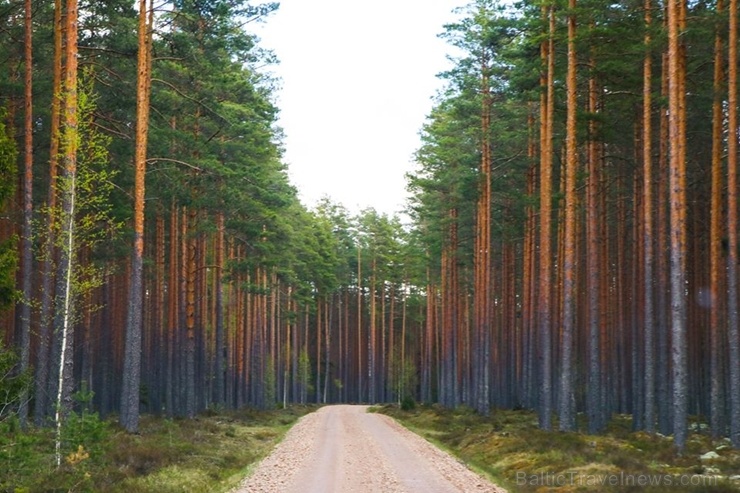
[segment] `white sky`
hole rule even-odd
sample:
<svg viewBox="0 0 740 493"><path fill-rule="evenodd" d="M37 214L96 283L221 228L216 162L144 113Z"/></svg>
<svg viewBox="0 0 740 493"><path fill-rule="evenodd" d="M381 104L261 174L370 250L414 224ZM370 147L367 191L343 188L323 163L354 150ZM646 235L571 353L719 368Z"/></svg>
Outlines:
<svg viewBox="0 0 740 493"><path fill-rule="evenodd" d="M445 56L453 49L437 36L446 24L455 20L453 8L467 4L466 0L282 0L279 10L254 28L261 40L260 47L273 50L281 62L271 71L282 80L282 89L278 92L277 105L281 111L279 124L285 131L286 161L292 183L298 188L301 201L310 207L325 194L354 212L366 207L375 207L379 212L393 213L402 210L406 195L404 174L413 168L413 154L420 144L418 133L433 104L431 98L443 84L435 75L451 67Z"/></svg>

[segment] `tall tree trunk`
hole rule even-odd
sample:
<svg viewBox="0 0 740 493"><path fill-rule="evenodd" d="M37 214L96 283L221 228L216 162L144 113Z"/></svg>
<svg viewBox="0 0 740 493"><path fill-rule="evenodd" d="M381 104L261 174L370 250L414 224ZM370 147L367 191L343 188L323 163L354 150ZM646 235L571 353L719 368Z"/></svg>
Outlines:
<svg viewBox="0 0 740 493"><path fill-rule="evenodd" d="M387 363L389 359L386 352L389 346L388 343L388 327L386 324L386 304L387 296L385 283L382 279L381 292L381 300L380 319L381 323L380 332L381 339L380 348L380 363L378 371L378 378L380 382L380 387L378 399L382 402L388 402L388 385L386 385L387 374Z"/></svg>
<svg viewBox="0 0 740 493"><path fill-rule="evenodd" d="M340 402L347 402L350 379L349 375L351 354L350 345L350 312L349 291L348 286L344 286L342 296L342 318L343 322L340 328L340 342L339 344L341 357L339 362L340 368L339 374L341 379L340 398Z"/></svg>
<svg viewBox="0 0 740 493"><path fill-rule="evenodd" d="M77 0L66 0L66 60L65 81L63 93L63 111L64 117L62 146L63 152L63 162L61 236L63 242L57 274L54 326L58 358L54 363L59 367L55 373L54 389L56 408L55 416L56 432L56 463L58 468L61 464L61 436L63 420L72 407L74 328L74 288L73 281L76 258L75 229L78 132L77 95Z"/></svg>
<svg viewBox="0 0 740 493"><path fill-rule="evenodd" d="M661 111L660 120L660 144L659 173L657 196L657 224L658 228L657 249L659 253L657 257L656 267L658 271L657 280L658 291L656 300L657 324L658 333L657 338L657 378L658 382L657 395L658 421L659 431L663 434L672 434L671 401L670 391L671 385L671 375L669 369L670 345L670 332L668 324L669 312L670 267L669 262L669 213L668 209L669 153L669 135L668 108L664 107ZM666 52L662 58L661 94L666 101L668 98L668 56Z"/></svg>
<svg viewBox="0 0 740 493"><path fill-rule="evenodd" d="M287 407L288 399L288 394L289 384L292 366L291 363L292 359L291 357L292 351L291 347L292 337L292 321L289 319L286 324L285 330L284 359L283 394L282 399L283 408ZM292 286L288 284L286 297L287 309L290 313L292 310Z"/></svg>
<svg viewBox="0 0 740 493"><path fill-rule="evenodd" d="M566 83L567 100L565 180L565 202L563 268L563 299L563 329L561 343L561 375L559 415L560 419L559 427L561 431L575 431L575 382L574 355L576 275L576 186L577 160L576 123L577 100L575 38L576 34L576 23L574 11L576 4L575 0L569 0L568 31L568 67Z"/></svg>
<svg viewBox="0 0 740 493"><path fill-rule="evenodd" d="M325 307L324 342L324 373L323 384L322 403L327 403L329 385L331 378L331 345L332 341L331 334L331 327L332 323L331 316L333 312L332 307L333 303L329 303L328 299L325 303L326 309Z"/></svg>
<svg viewBox="0 0 740 493"><path fill-rule="evenodd" d="M49 412L51 393L49 393L50 337L52 319L55 259L57 253L55 233L55 213L57 197L57 174L61 112L62 62L63 55L62 38L64 31L62 20L62 0L54 0L54 58L53 67L50 135L49 179L47 205L49 212L47 220L46 235L44 247L44 258L42 270L41 305L39 320L39 340L35 378L35 396L34 421L37 426L42 425Z"/></svg>
<svg viewBox="0 0 740 493"><path fill-rule="evenodd" d="M225 233L224 216L223 212L219 211L216 218L217 226L217 235L215 253L216 268L215 279L215 308L216 312L215 327L215 376L214 397L215 403L222 406L226 404L225 385L225 357L226 353L225 338L224 308L223 303L223 274Z"/></svg>
<svg viewBox="0 0 740 493"><path fill-rule="evenodd" d="M363 384L364 380L363 376L362 359L363 348L362 345L362 286L361 249L358 238L357 253L357 337L357 394L358 402L363 402Z"/></svg>
<svg viewBox="0 0 740 493"><path fill-rule="evenodd" d="M646 31L644 41L646 51L643 63L643 112L642 125L643 133L642 137L643 181L643 208L644 213L643 222L643 230L644 306L643 321L644 331L644 411L645 428L648 433L655 433L655 344L653 270L653 200L652 191L653 187L652 162L652 64L651 47L652 9L651 0L645 0L645 11L644 18Z"/></svg>
<svg viewBox="0 0 740 493"><path fill-rule="evenodd" d="M644 429L644 363L643 359L644 349L640 346L644 341L644 334L642 330L642 320L640 316L640 310L632 307L640 307L644 306L643 288L644 284L643 276L644 272L644 258L641 241L643 230L643 220L644 214L641 176L639 170L633 174L632 199L634 220L631 228L632 234L631 265L630 293L631 301L626 308L628 312L626 317L629 321L632 385L632 403L633 429L638 430ZM635 162L640 162L640 155L641 119L636 119L634 126Z"/></svg>
<svg viewBox="0 0 740 493"><path fill-rule="evenodd" d="M167 355L165 363L165 408L168 416L173 416L175 412L176 398L176 361L178 345L177 338L179 323L179 306L178 273L180 272L178 259L180 258L178 248L179 243L178 238L179 227L178 223L179 213L178 209L173 199L170 209L169 242L169 262L167 300L168 313L167 322L167 343L166 347Z"/></svg>
<svg viewBox="0 0 740 493"><path fill-rule="evenodd" d="M120 423L130 433L138 432L139 416L139 389L140 385L142 324L144 233L145 183L149 113L150 60L150 27L148 20L147 0L139 0L139 7L137 85L137 94L136 107L137 111L134 161L135 176L134 191L134 240L133 245L131 279L129 287L128 308L120 417Z"/></svg>
<svg viewBox="0 0 740 493"><path fill-rule="evenodd" d="M523 349L524 365L523 383L524 389L524 400L523 404L527 407L534 408L537 402L535 393L536 385L536 378L535 373L537 368L534 355L536 336L537 318L535 305L536 301L537 285L535 274L536 270L536 218L535 209L531 204L526 207L525 241L524 256L522 309L524 338L524 345ZM537 150L534 136L535 114L530 110L529 121L530 133L528 154L531 162L535 160ZM536 165L531 165L527 175L527 196L534 198L536 191Z"/></svg>
<svg viewBox="0 0 740 493"><path fill-rule="evenodd" d="M459 363L457 355L459 342L458 337L461 325L460 306L459 269L457 257L458 239L458 210L453 207L448 212L449 222L446 241L442 254L442 330L440 372L441 380L439 388L439 400L442 405L452 409L460 403L459 395L458 376Z"/></svg>
<svg viewBox="0 0 740 493"><path fill-rule="evenodd" d="M542 56L547 66L546 75L544 79L545 89L541 98L541 145L540 168L540 226L539 287L539 320L540 384L539 424L542 429L549 431L552 427L552 407L553 401L552 384L552 342L551 325L552 253L551 241L552 229L552 144L553 132L552 123L554 112L554 41L555 27L554 8L551 4L549 8L542 7L549 19L549 40L542 45Z"/></svg>
<svg viewBox="0 0 740 493"><path fill-rule="evenodd" d="M722 397L724 393L721 360L721 349L723 345L723 310L724 306L722 292L723 285L722 270L722 242L723 230L722 225L723 213L722 209L723 185L722 175L723 171L722 160L723 148L723 123L724 113L722 108L724 87L724 45L719 24L715 31L714 58L714 67L712 135L711 205L710 214L710 291L712 303L709 315L710 321L710 425L713 438L718 439L724 433L724 401ZM724 0L718 0L716 5L717 13L721 15L724 11Z"/></svg>
<svg viewBox="0 0 740 493"><path fill-rule="evenodd" d="M401 292L402 300L401 328L400 341L400 382L399 403L407 396L414 396L414 389L407 389L406 386L407 381L406 376L407 367L406 362L406 344L407 322L407 296L405 286L411 285L409 284L407 277L404 282L404 287Z"/></svg>
<svg viewBox="0 0 740 493"><path fill-rule="evenodd" d="M426 310L424 322L424 330L422 339L421 378L421 400L426 403L432 401L432 384L433 376L432 371L434 332L436 290L434 289L431 278L430 267L426 268Z"/></svg>
<svg viewBox="0 0 740 493"><path fill-rule="evenodd" d="M156 388L157 398L152 411L159 415L164 408L166 381L166 363L168 354L167 347L167 325L166 311L167 307L165 294L166 278L166 248L164 210L160 206L156 213L155 240L155 282L153 303L155 312L154 323L154 344L156 345L153 349L151 367L155 368Z"/></svg>
<svg viewBox="0 0 740 493"><path fill-rule="evenodd" d="M26 372L30 364L31 326L31 305L33 272L32 235L33 195L32 197L33 175L33 122L32 105L33 101L32 90L33 73L32 40L32 9L31 0L24 0L24 57L25 71L24 94L24 163L23 196L22 267L22 295L20 315L20 372ZM26 428L28 417L28 394L24 391L22 395L18 414L21 426Z"/></svg>
<svg viewBox="0 0 740 493"><path fill-rule="evenodd" d="M184 265L185 275L185 338L184 379L185 400L184 404L185 416L189 418L194 418L196 413L196 388L195 351L196 325L195 310L196 306L195 285L197 250L197 238L195 234L196 226L196 209L190 208L187 216L183 214L183 223L182 232L185 246L184 251L186 260Z"/></svg>
<svg viewBox="0 0 740 493"><path fill-rule="evenodd" d="M491 235L490 227L491 217L491 145L490 134L492 101L489 78L490 62L484 54L481 61L481 91L482 95L481 118L481 136L480 145L481 159L479 173L479 197L477 207L476 250L474 254L475 284L474 289L476 305L474 335L475 347L474 372L477 382L475 390L475 408L481 414L487 416L490 412L490 332L492 328L492 308Z"/></svg>
<svg viewBox="0 0 740 493"><path fill-rule="evenodd" d="M377 390L376 365L376 356L377 352L376 343L377 338L376 315L376 271L377 267L376 263L375 252L373 252L372 267L372 271L369 289L370 303L370 324L369 337L367 346L368 362L368 371L367 375L368 385L368 399L370 404L375 404L377 401L376 388Z"/></svg>
<svg viewBox="0 0 740 493"><path fill-rule="evenodd" d="M586 226L587 284L586 292L588 297L588 384L587 409L589 433L596 433L605 426L605 412L601 386L602 382L601 339L601 322L600 287L601 279L599 254L601 242L599 220L601 216L599 197L601 157L596 135L597 131L596 116L599 110L598 85L593 74L589 77L589 112L591 116L589 123L589 136L587 156L588 162L588 173L586 207L587 222ZM595 69L595 63L592 52L590 64L591 70Z"/></svg>
<svg viewBox="0 0 740 493"><path fill-rule="evenodd" d="M688 414L688 401L686 303L686 275L685 268L686 246L686 184L684 127L682 121L685 111L682 79L683 75L680 43L682 0L669 0L668 9L669 87L669 137L671 142L669 173L670 200L671 278L672 365L673 383L673 412L674 442L678 452L684 452L687 436Z"/></svg>
<svg viewBox="0 0 740 493"><path fill-rule="evenodd" d="M322 377L321 366L322 360L321 356L322 350L322 342L324 317L322 315L325 308L325 302L319 298L316 302L317 313L316 314L316 327L315 327L317 339L316 344L316 359L315 363L316 367L316 383L314 391L315 393L315 403L321 403L322 387Z"/></svg>
<svg viewBox="0 0 740 493"><path fill-rule="evenodd" d="M727 227L728 243L727 269L728 297L727 312L728 316L730 403L730 437L734 447L740 447L740 333L738 307L738 283L737 278L738 260L738 233L737 158L738 149L737 140L738 125L737 108L737 73L738 15L737 0L730 0L729 9L728 68L728 135L728 193L728 223Z"/></svg>

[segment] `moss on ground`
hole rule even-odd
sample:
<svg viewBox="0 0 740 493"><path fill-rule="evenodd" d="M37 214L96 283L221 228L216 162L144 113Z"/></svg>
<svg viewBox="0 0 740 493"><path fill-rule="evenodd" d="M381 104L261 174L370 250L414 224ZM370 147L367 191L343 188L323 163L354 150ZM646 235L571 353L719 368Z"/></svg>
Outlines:
<svg viewBox="0 0 740 493"><path fill-rule="evenodd" d="M307 406L296 406L282 410L268 411L244 410L219 413L206 413L194 419L173 419L142 416L138 434L125 433L114 421L91 419L78 430L73 440L68 443L61 469L55 468L53 434L50 429L16 430L0 430L0 472L0 492L50 492L141 493L224 492L236 486L255 463L268 454L294 422L301 416L317 408Z"/></svg>
<svg viewBox="0 0 740 493"><path fill-rule="evenodd" d="M707 433L691 433L684 455L677 456L671 437L631 431L631 419L626 416L615 416L604 435L590 435L583 433L547 432L539 429L536 414L522 410L495 410L490 417L484 417L465 407L449 410L436 406L418 406L415 410L403 411L394 406L382 406L373 410L390 415L412 430L452 453L471 467L501 485L514 492L660 492L740 492L740 451L730 447L727 439L713 441ZM700 456L711 451L716 451L717 458L701 460Z"/></svg>
<svg viewBox="0 0 740 493"><path fill-rule="evenodd" d="M740 451L730 447L727 440L714 441L705 433L691 433L684 456L676 456L671 438L632 431L630 417L616 416L603 436L578 433L544 432L538 428L536 414L526 411L495 411L487 419L466 408L448 410L435 406L421 406L409 411L402 411L393 405L374 409L393 416L409 428L457 456L471 467L512 491L531 492L658 492L679 491L715 493L740 491L740 482L729 478L740 475ZM294 407L284 410L262 412L251 410L215 414L208 413L191 420L142 417L139 435L124 433L113 421L102 421L91 415L84 416L75 422L65 449L62 467L57 469L54 463L53 431L45 428L23 432L11 422L0 424L0 492L99 492L103 493L174 492L223 492L235 487L257 462L268 453L297 419L316 407ZM703 459L699 456L714 451L717 456Z"/></svg>

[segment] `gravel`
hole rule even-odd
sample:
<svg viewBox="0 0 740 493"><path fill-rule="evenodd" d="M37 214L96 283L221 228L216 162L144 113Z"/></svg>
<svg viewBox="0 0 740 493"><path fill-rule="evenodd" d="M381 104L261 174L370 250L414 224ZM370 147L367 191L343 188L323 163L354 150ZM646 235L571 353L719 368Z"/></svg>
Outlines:
<svg viewBox="0 0 740 493"><path fill-rule="evenodd" d="M468 469L460 462L386 416L367 412L367 406L336 405L324 407L300 419L291 429L270 455L257 465L255 470L234 493L327 493L336 492L359 493L440 493L475 492L500 493L506 491Z"/></svg>

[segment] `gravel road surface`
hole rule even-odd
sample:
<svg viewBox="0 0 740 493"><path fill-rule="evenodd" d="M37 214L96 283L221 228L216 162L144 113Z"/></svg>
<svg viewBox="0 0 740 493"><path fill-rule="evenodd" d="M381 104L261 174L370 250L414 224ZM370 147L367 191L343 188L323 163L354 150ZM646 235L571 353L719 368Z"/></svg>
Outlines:
<svg viewBox="0 0 740 493"><path fill-rule="evenodd" d="M384 415L367 413L367 406L336 405L324 407L302 418L294 425L274 451L257 466L254 473L234 493L468 493L475 492L500 493L506 492L468 469L458 461Z"/></svg>

